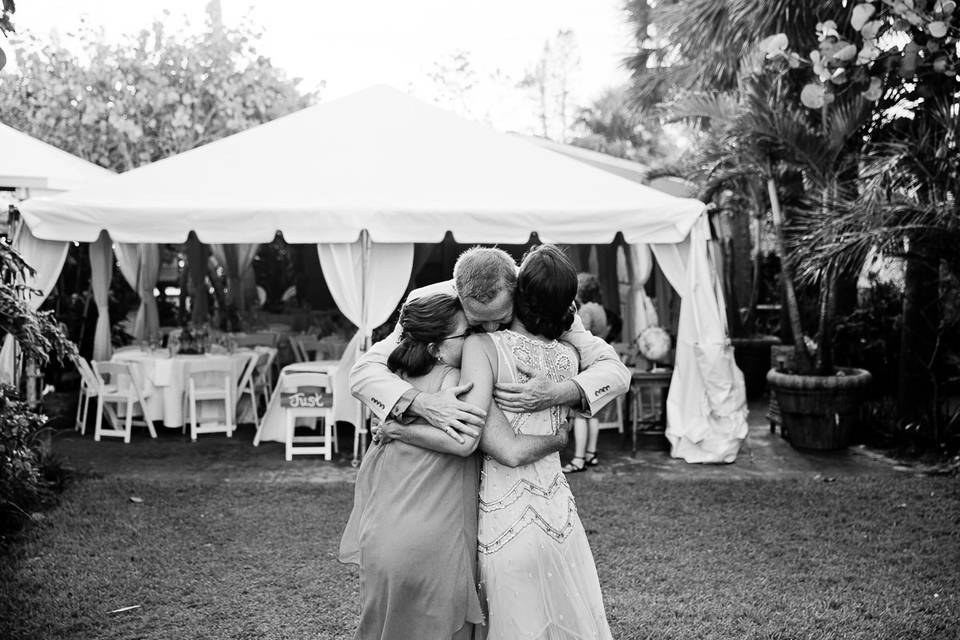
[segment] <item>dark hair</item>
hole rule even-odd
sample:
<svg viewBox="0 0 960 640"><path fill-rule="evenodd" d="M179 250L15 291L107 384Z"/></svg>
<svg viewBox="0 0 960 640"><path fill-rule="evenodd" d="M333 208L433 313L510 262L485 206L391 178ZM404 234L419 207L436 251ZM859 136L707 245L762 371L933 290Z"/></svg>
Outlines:
<svg viewBox="0 0 960 640"><path fill-rule="evenodd" d="M436 357L428 351L430 344L446 337L456 326L456 315L462 308L458 297L447 294L435 294L408 301L401 309L399 323L402 328L401 341L389 356L387 363L389 369L394 372L401 372L412 377L420 376L428 372L436 363Z"/></svg>
<svg viewBox="0 0 960 640"><path fill-rule="evenodd" d="M602 305L602 301L600 285L596 276L591 273L586 272L582 272L577 275L578 281L578 293L577 298L582 305L589 302L594 302Z"/></svg>
<svg viewBox="0 0 960 640"><path fill-rule="evenodd" d="M515 299L515 315L529 332L550 339L556 339L569 329L573 321L575 312L573 304L577 291L577 272L565 254L555 245L545 244L534 247L525 255L520 268Z"/></svg>

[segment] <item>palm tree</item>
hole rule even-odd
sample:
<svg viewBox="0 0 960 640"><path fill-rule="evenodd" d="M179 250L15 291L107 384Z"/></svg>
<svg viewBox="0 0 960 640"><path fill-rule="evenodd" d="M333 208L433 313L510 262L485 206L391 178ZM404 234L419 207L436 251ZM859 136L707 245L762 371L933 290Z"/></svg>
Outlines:
<svg viewBox="0 0 960 640"><path fill-rule="evenodd" d="M635 96L639 100L656 103L678 88L683 89L728 91L737 89L741 64L762 38L773 33L785 33L791 43L809 43L817 22L831 18L838 20L852 9L832 0L670 0L653 4L648 0L628 0L626 7L628 21L633 25L637 51L625 60L625 64L632 72Z"/></svg>
<svg viewBox="0 0 960 640"><path fill-rule="evenodd" d="M872 247L886 255L903 257L914 267L907 269L904 298L897 414L906 419L927 418L935 434L943 432L937 410L939 390L950 373L949 358L960 359L960 329L956 315L943 314L938 307L940 299L941 261L955 278L960 272L960 256L955 249L960 243L960 107L955 100L931 100L924 117L898 120L876 141L866 147L860 172L862 191L859 197L838 199L833 215L827 220L799 217L795 222L796 231L807 240L804 258L800 263L801 275L809 277L817 265L829 264L836 272L854 270ZM934 410L921 417L927 397ZM960 361L952 363L955 371Z"/></svg>
<svg viewBox="0 0 960 640"><path fill-rule="evenodd" d="M817 268L813 262L806 262L806 281L820 286L820 304L817 331L804 331L794 281L799 266L796 249L805 242L788 222L788 217L802 215L808 220L828 220L832 214L835 199L851 194L851 174L855 175L857 158L851 147L865 122L862 102L857 97L823 111L820 123L788 100L784 86L759 69L757 57L753 57L754 66L740 78L738 90L725 92L685 92L663 106L669 117L700 121L713 127L713 132L699 152L699 162L688 175L704 184L703 195L709 197L724 188L744 194L758 216L770 210L777 250L782 260L784 294L800 371L832 372L830 341L835 298L833 291L839 271L827 263ZM804 335L818 336L819 348L811 349Z"/></svg>

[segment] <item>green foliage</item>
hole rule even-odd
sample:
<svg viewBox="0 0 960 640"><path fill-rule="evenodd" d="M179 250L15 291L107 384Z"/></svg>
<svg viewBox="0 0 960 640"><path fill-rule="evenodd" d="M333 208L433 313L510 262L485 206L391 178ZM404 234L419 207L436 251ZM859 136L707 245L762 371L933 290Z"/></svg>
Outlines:
<svg viewBox="0 0 960 640"><path fill-rule="evenodd" d="M15 43L19 75L0 75L5 90L0 93L0 119L15 128L104 167L121 171L162 159L298 110L311 102L311 96L300 95L297 79L289 79L256 49L260 35L247 26L190 34L189 27L169 35L160 21L150 28L112 44L101 33L82 25L65 45L55 38L48 43L29 35Z"/></svg>
<svg viewBox="0 0 960 640"><path fill-rule="evenodd" d="M46 479L44 467L49 453L39 437L46 421L45 416L29 410L25 402L20 401L15 389L7 385L0 385L0 532L6 532L17 528L29 519L29 512L41 505L52 496L52 484Z"/></svg>
<svg viewBox="0 0 960 640"><path fill-rule="evenodd" d="M628 19L633 26L636 49L624 62L632 73L636 100L649 104L656 104L666 99L677 89L715 91L734 91L742 74L741 65L759 39L768 34L785 31L794 43L808 38L820 16L835 13L840 4L834 0L726 0L675 0L664 2L648 0L629 0L626 4Z"/></svg>
<svg viewBox="0 0 960 640"><path fill-rule="evenodd" d="M14 31L14 27L12 21L12 16L15 11L15 5L14 0L3 0L0 6L0 34L5 36ZM0 47L0 70L2 70L6 63L6 54L2 47Z"/></svg>
<svg viewBox="0 0 960 640"><path fill-rule="evenodd" d="M838 318L835 331L834 360L840 365L868 369L874 375L869 392L874 396L892 396L896 394L898 365L900 352L900 334L902 319L902 295L895 285L882 282L873 282L871 288L866 290L854 312Z"/></svg>
<svg viewBox="0 0 960 640"><path fill-rule="evenodd" d="M0 282L4 282L0 289L0 335L13 335L25 358L32 359L39 365L46 364L52 355L61 361L77 353L75 345L67 339L58 323L54 320L52 312L36 312L26 302L26 295L31 291L25 284L25 277L34 271L9 244L0 241Z"/></svg>
<svg viewBox="0 0 960 640"><path fill-rule="evenodd" d="M589 106L579 110L576 124L585 129L588 134L570 139L572 145L647 164L660 163L675 159L677 153L673 150L657 114L631 103L629 87L608 88Z"/></svg>

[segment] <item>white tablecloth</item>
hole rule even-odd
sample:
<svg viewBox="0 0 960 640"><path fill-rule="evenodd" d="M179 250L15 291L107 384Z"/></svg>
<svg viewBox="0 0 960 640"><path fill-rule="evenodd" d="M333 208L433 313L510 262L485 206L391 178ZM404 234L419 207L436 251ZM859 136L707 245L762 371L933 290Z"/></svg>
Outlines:
<svg viewBox="0 0 960 640"><path fill-rule="evenodd" d="M258 445L262 441L285 442L286 437L285 420L285 408L281 406L280 395L283 388L283 381L285 376L292 373L326 373L332 377L336 374L338 361L316 361L296 363L288 365L281 370L266 411L254 440L254 446ZM334 409L338 401L337 395L334 391L333 401Z"/></svg>
<svg viewBox="0 0 960 640"><path fill-rule="evenodd" d="M136 365L138 382L141 386L148 412L154 420L162 420L164 427L180 428L184 425L186 405L184 399L187 387L187 364L198 359L210 361L228 361L232 364L234 389L236 387L245 364L254 350L238 349L233 353L194 355L178 355L171 357L166 349L152 351L134 350L123 350L115 353L110 360L116 362L128 362ZM245 406L238 414L238 422L252 421L252 413L249 419L245 419L250 412L249 406ZM202 414L205 418L216 403L210 402L211 407L202 407ZM218 410L222 418L222 409Z"/></svg>

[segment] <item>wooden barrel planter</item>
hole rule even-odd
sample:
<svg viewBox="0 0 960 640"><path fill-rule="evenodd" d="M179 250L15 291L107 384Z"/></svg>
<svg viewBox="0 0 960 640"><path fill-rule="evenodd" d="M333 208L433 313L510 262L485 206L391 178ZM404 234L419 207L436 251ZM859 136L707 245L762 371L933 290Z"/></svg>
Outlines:
<svg viewBox="0 0 960 640"><path fill-rule="evenodd" d="M839 449L848 446L857 421L862 394L871 382L871 374L864 369L850 368L839 368L834 376L801 375L785 373L772 369L767 373L767 381L777 397L782 428L792 446L800 449L821 450Z"/></svg>
<svg viewBox="0 0 960 640"><path fill-rule="evenodd" d="M780 344L780 339L775 336L756 336L747 338L735 338L731 340L737 365L744 374L747 398L752 400L763 396L766 388L767 376L771 361L771 347Z"/></svg>

